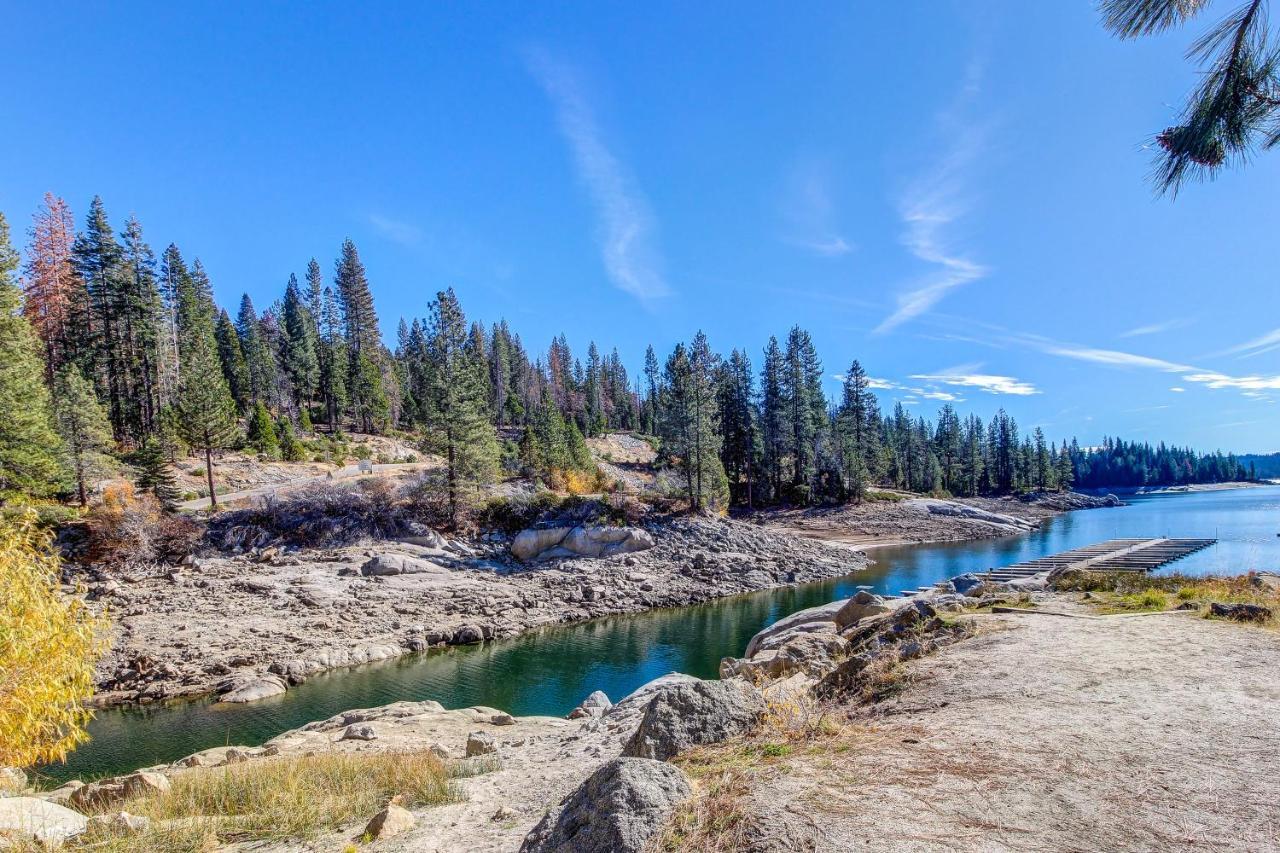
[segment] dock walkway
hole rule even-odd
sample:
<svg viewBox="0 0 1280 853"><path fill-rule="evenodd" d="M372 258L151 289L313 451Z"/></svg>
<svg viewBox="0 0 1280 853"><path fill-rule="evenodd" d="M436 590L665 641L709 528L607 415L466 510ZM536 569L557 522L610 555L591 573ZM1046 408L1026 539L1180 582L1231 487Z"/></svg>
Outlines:
<svg viewBox="0 0 1280 853"><path fill-rule="evenodd" d="M1114 572L1122 571L1149 572L1215 544L1217 539L1190 539L1154 538L1150 539L1115 539L1000 568L992 568L978 574L985 579L1000 583L1018 580L1056 569ZM922 587L918 590L904 590L904 596L926 591L931 587Z"/></svg>

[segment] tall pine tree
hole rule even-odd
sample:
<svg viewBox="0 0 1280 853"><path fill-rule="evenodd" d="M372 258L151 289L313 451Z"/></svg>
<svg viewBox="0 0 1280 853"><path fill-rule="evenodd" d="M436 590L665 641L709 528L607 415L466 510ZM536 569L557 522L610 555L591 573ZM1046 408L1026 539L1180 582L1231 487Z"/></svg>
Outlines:
<svg viewBox="0 0 1280 853"><path fill-rule="evenodd" d="M493 481L497 473L498 446L494 429L488 418L487 376L485 364L469 345L469 333L461 306L451 288L438 294L432 305L426 332L427 382L423 402L429 448L446 459L447 490L451 519L457 526L464 494L475 486Z"/></svg>
<svg viewBox="0 0 1280 853"><path fill-rule="evenodd" d="M53 427L49 391L43 381L44 367L40 357L40 343L30 324L21 314L22 294L14 278L19 258L10 243L8 223L0 213L0 414L0 501L0 505L20 495L46 497L56 493L61 483L63 471L60 459L62 444Z"/></svg>

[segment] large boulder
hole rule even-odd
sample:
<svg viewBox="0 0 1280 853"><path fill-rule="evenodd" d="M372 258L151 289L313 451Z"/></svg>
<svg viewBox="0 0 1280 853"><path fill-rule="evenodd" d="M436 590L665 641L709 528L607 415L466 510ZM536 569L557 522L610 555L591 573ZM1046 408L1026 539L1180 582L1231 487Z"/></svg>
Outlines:
<svg viewBox="0 0 1280 853"><path fill-rule="evenodd" d="M570 719L602 715L614 706L608 696L602 690L595 690L590 694L576 707L568 715Z"/></svg>
<svg viewBox="0 0 1280 853"><path fill-rule="evenodd" d="M219 701L230 703L246 703L282 694L288 690L285 680L278 675L268 674L237 685L219 697Z"/></svg>
<svg viewBox="0 0 1280 853"><path fill-rule="evenodd" d="M525 839L520 853L638 853L648 848L656 833L660 831L678 804L692 795L692 789L680 769L660 761L624 757L615 759L602 766L541 820Z"/></svg>
<svg viewBox="0 0 1280 853"><path fill-rule="evenodd" d="M364 563L361 568L361 574L365 576L391 576L411 574L421 574L446 573L447 569L431 561L395 554L381 554L373 557Z"/></svg>
<svg viewBox="0 0 1280 853"><path fill-rule="evenodd" d="M950 583L955 592L963 596L976 597L981 597L987 587L987 583L975 573L970 572L951 578Z"/></svg>
<svg viewBox="0 0 1280 853"><path fill-rule="evenodd" d="M677 685L698 683L700 679L683 673L671 672L647 682L614 704L606 713L611 717L616 717L633 713L642 714L652 698L660 692Z"/></svg>
<svg viewBox="0 0 1280 853"><path fill-rule="evenodd" d="M744 681L735 679L727 681L698 681L677 684L657 692L647 706L638 728L622 750L624 756L665 760L692 746L715 743L749 732L756 726L766 709L764 698L758 689Z"/></svg>
<svg viewBox="0 0 1280 853"><path fill-rule="evenodd" d="M168 792L171 787L170 779L162 773L151 771L136 771L126 775L104 779L86 784L77 788L70 794L69 804L80 811L99 810L111 807L125 800L135 797Z"/></svg>
<svg viewBox="0 0 1280 853"><path fill-rule="evenodd" d="M783 634L790 634L801 632L832 631L836 616L846 603L843 599L823 605L802 610L778 620L755 635L749 643L745 652L745 657L752 657L758 650L768 647L769 640Z"/></svg>
<svg viewBox="0 0 1280 853"><path fill-rule="evenodd" d="M654 540L648 532L640 528L591 525L578 525L527 529L517 534L510 546L512 555L525 562L564 557L605 557L645 550L654 546Z"/></svg>
<svg viewBox="0 0 1280 853"><path fill-rule="evenodd" d="M845 602L843 607L836 613L834 621L842 629L855 624L864 618L886 612L892 609L885 599L866 590L861 590Z"/></svg>
<svg viewBox="0 0 1280 853"><path fill-rule="evenodd" d="M86 830L89 821L83 814L39 798L22 796L18 797L0 797L0 847L6 847L11 841L19 843L33 842L43 847L54 847Z"/></svg>
<svg viewBox="0 0 1280 853"><path fill-rule="evenodd" d="M727 658L722 661L720 672L722 678L743 676L752 681L783 679L800 671L819 679L837 666L837 660L848 651L848 642L836 633L798 633L777 649L768 649L758 652L750 659Z"/></svg>

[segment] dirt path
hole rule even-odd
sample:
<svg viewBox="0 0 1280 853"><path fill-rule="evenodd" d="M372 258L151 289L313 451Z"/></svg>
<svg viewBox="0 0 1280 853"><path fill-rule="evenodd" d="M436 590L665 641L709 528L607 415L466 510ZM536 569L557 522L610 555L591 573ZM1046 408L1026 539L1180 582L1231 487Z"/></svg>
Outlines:
<svg viewBox="0 0 1280 853"><path fill-rule="evenodd" d="M747 798L746 810L767 835L754 850L796 849L796 830L816 842L815 850L1280 850L1280 809L1274 773L1280 758L1280 634L1186 615L1107 619L1071 619L1038 614L989 616L984 633L907 665L908 683L897 697L858 712L840 736L816 749L804 749L761 774Z"/></svg>
<svg viewBox="0 0 1280 853"><path fill-rule="evenodd" d="M429 461L413 463L374 464L366 471L358 464L351 465L320 475L312 475L217 495L219 505L224 506L248 499L286 493L313 484L331 482L363 476L390 476L438 467L438 463ZM210 508L210 498L204 497L179 504L179 508L185 510L200 510Z"/></svg>

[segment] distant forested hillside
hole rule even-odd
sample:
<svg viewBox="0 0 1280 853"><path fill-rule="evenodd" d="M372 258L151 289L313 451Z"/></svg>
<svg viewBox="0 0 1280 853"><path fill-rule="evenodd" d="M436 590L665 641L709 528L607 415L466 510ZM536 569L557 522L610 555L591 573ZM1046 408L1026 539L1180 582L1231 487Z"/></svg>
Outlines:
<svg viewBox="0 0 1280 853"><path fill-rule="evenodd" d="M1251 466L1256 472L1256 477L1265 479L1280 478L1280 452L1268 454L1244 454L1239 457L1240 463L1247 467Z"/></svg>

